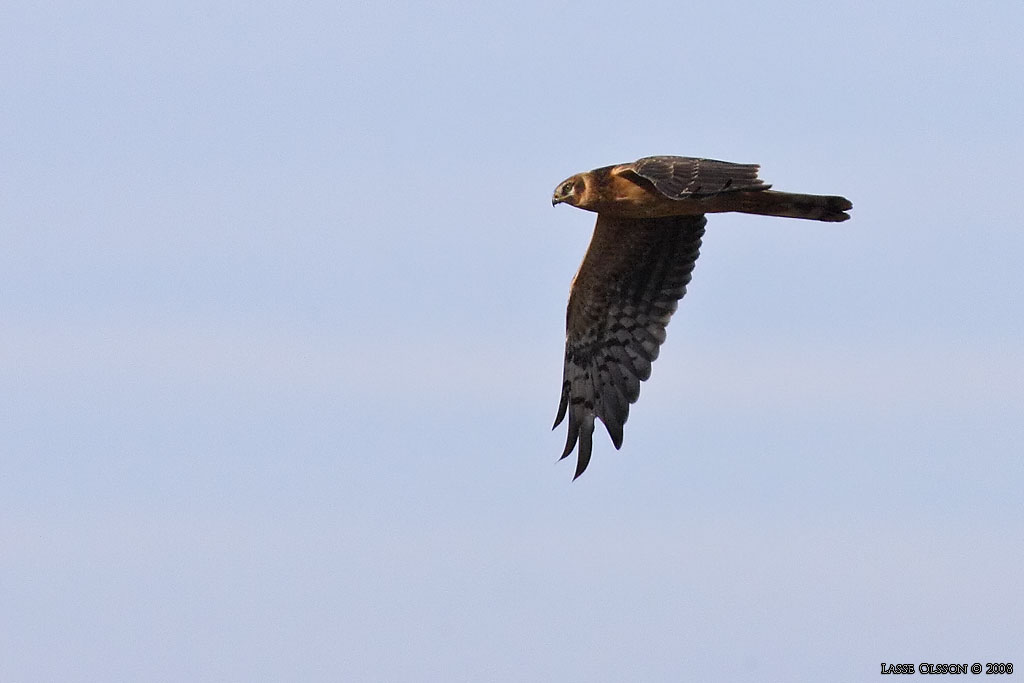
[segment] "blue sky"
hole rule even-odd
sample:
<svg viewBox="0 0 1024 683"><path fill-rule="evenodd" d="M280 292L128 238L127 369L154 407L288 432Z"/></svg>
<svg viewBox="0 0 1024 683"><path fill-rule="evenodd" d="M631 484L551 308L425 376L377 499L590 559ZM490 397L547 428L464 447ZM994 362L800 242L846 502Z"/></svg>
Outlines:
<svg viewBox="0 0 1024 683"><path fill-rule="evenodd" d="M0 681L453 680L868 680L885 663L1022 660L1024 332L1020 179L1024 7L1016 3L793 4L577 3L203 3L147 4L9 2L0 11L0 240L0 604ZM730 215L712 217L693 281L616 452L600 429L590 470L573 484L571 462L557 462L565 430L548 431L558 402L567 289L592 231L593 215L548 202L555 183L572 173L651 154L680 154L758 163L775 189L847 195L854 219L841 225Z"/></svg>

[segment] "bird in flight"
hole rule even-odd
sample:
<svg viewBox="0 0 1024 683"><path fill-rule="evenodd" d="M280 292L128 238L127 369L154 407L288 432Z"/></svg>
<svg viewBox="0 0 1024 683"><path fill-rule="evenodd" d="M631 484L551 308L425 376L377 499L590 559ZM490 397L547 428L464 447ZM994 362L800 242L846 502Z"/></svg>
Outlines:
<svg viewBox="0 0 1024 683"><path fill-rule="evenodd" d="M565 356L560 404L553 429L568 415L568 433L562 460L579 445L575 479L585 471L591 458L595 417L603 422L616 449L620 449L630 405L639 399L640 382L649 379L652 365L666 336L666 325L686 291L698 254L708 213L732 212L836 222L848 220L852 203L843 197L775 192L758 177L759 165L675 156L652 156L575 175L557 185L551 204L565 203L599 214L591 242L571 286L567 310Z"/></svg>

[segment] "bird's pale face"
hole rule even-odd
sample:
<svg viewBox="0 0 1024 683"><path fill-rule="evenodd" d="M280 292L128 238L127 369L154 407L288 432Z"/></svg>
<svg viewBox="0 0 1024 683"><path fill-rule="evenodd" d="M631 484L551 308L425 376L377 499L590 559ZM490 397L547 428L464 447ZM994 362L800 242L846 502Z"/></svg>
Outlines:
<svg viewBox="0 0 1024 683"><path fill-rule="evenodd" d="M564 202L573 205L577 205L582 195L584 188L584 181L578 176L573 176L560 183L553 194L552 203L553 206Z"/></svg>

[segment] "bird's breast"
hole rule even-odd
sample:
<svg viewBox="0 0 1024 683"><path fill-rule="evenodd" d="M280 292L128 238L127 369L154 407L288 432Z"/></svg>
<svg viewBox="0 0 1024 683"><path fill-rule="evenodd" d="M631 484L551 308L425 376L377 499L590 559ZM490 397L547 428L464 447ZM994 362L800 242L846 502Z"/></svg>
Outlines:
<svg viewBox="0 0 1024 683"><path fill-rule="evenodd" d="M701 201L688 199L675 200L664 196L652 188L646 187L616 173L613 171L595 179L598 181L588 185L587 191L578 206L585 209L614 216L634 218L649 218L684 215L697 215L707 212Z"/></svg>

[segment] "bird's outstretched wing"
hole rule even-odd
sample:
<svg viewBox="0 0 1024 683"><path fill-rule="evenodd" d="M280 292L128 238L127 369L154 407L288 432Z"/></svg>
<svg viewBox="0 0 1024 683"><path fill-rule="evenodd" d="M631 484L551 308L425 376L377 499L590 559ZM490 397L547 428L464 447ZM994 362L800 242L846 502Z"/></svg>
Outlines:
<svg viewBox="0 0 1024 683"><path fill-rule="evenodd" d="M642 158L633 163L628 170L653 185L656 190L666 197L674 199L699 198L727 192L765 190L771 187L758 178L759 164L741 164L707 159L672 156L654 156Z"/></svg>
<svg viewBox="0 0 1024 683"><path fill-rule="evenodd" d="M579 441L578 460L574 479L585 470L591 457L594 417L602 419L617 450L621 445L630 404L639 398L640 382L647 379L666 335L665 328L685 292L698 255L706 221L703 215L656 218L621 218L599 214L594 234L571 289L567 313L567 334L561 399L554 428L568 415L568 435L562 458L568 457Z"/></svg>

